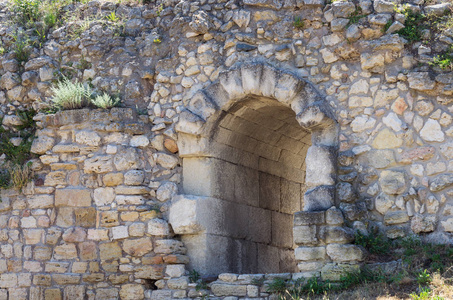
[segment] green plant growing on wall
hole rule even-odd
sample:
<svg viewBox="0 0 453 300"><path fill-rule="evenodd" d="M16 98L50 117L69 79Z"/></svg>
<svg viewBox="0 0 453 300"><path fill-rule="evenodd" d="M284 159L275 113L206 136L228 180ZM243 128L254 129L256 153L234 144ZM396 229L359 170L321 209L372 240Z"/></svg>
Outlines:
<svg viewBox="0 0 453 300"><path fill-rule="evenodd" d="M53 95L51 99L52 104L51 106L60 109L64 110L71 109L77 109L85 107L89 105L92 92L91 88L87 85L77 82L79 81L72 82L67 79L59 82L55 86L50 89Z"/></svg>
<svg viewBox="0 0 453 300"><path fill-rule="evenodd" d="M426 19L425 15L418 12L415 12L410 9L408 5L404 5L399 8L395 8L395 12L403 14L406 18L405 27L397 31L398 34L406 39L411 42L416 42L421 40L422 36L421 32L424 27L423 23Z"/></svg>
<svg viewBox="0 0 453 300"><path fill-rule="evenodd" d="M362 14L362 10L359 6L355 11L350 14L348 18L349 20L349 21L348 25L355 24L359 22L362 18L366 17L366 15L364 14Z"/></svg>
<svg viewBox="0 0 453 300"><path fill-rule="evenodd" d="M33 109L26 111L16 111L16 115L20 118L22 125L15 126L16 131L6 130L0 125L0 155L5 155L5 161L0 167L0 188L13 188L20 190L30 181L33 176L33 172L31 168L31 163L27 163L33 156L30 152L31 147L35 133L36 127L33 118L36 113ZM16 145L11 142L11 138L20 137L21 141L19 145Z"/></svg>
<svg viewBox="0 0 453 300"><path fill-rule="evenodd" d="M120 20L117 16L115 12L111 12L106 18L107 18L107 20L111 22L116 23Z"/></svg>
<svg viewBox="0 0 453 300"><path fill-rule="evenodd" d="M306 26L305 25L304 21L300 16L296 16L294 19L294 20L293 24L295 28L302 29Z"/></svg>
<svg viewBox="0 0 453 300"><path fill-rule="evenodd" d="M119 105L121 101L119 97L113 97L107 94L108 93L103 93L102 95L98 95L91 101L93 105L99 108L107 109L118 106Z"/></svg>
<svg viewBox="0 0 453 300"><path fill-rule="evenodd" d="M451 68L453 68L453 52L451 48L450 47L449 51L442 53L433 57L433 62L430 63L430 65L439 67L440 68L443 70Z"/></svg>
<svg viewBox="0 0 453 300"><path fill-rule="evenodd" d="M40 14L39 10L40 2L39 0L14 0L10 2L12 10L16 13L16 19L20 24L24 25L28 24L33 23L39 20Z"/></svg>

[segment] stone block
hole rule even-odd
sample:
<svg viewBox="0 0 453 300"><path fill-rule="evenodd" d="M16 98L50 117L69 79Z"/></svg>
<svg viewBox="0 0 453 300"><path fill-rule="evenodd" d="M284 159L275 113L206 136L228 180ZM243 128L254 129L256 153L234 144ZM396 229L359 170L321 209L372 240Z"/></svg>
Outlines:
<svg viewBox="0 0 453 300"><path fill-rule="evenodd" d="M326 223L329 225L342 225L344 222L344 218L343 214L340 209L339 209L335 207L331 207L325 212L326 218Z"/></svg>
<svg viewBox="0 0 453 300"><path fill-rule="evenodd" d="M323 211L316 212L308 211L301 211L294 214L294 224L295 226L304 225L313 225L324 224L325 222L325 212Z"/></svg>
<svg viewBox="0 0 453 300"><path fill-rule="evenodd" d="M28 204L28 208L32 209L36 209L41 208L41 209L45 208L49 208L53 207L54 201L54 196L52 195L48 195L42 194L40 195L34 195L28 198L27 199Z"/></svg>
<svg viewBox="0 0 453 300"><path fill-rule="evenodd" d="M391 195L396 194L400 194L405 191L406 187L405 173L403 172L387 170L385 170L381 172L379 179L379 183L383 192L384 192Z"/></svg>
<svg viewBox="0 0 453 300"><path fill-rule="evenodd" d="M197 203L198 197L185 195L178 195L173 199L171 207L170 206L169 220L174 232L177 234L193 234L198 232L202 230L202 225L198 222L197 217Z"/></svg>
<svg viewBox="0 0 453 300"><path fill-rule="evenodd" d="M120 294L121 299L127 300L131 300L144 299L144 291L145 289L143 285L139 284L126 284L121 287Z"/></svg>
<svg viewBox="0 0 453 300"><path fill-rule="evenodd" d="M71 286L66 286L64 289L64 295L63 299L85 299L86 290L86 286L82 285L69 285Z"/></svg>
<svg viewBox="0 0 453 300"><path fill-rule="evenodd" d="M82 208L75 208L74 210L75 220L75 224L76 226L87 227L94 227L96 222L96 209L93 207L84 207Z"/></svg>
<svg viewBox="0 0 453 300"><path fill-rule="evenodd" d="M335 243L342 244L352 242L354 239L354 233L353 229L347 227L329 226L322 226L320 230L319 231L319 239L321 240L327 244Z"/></svg>
<svg viewBox="0 0 453 300"><path fill-rule="evenodd" d="M337 262L358 261L362 261L364 258L364 254L360 247L356 246L357 245L343 244L330 244L326 247L327 251L327 255L334 261Z"/></svg>
<svg viewBox="0 0 453 300"><path fill-rule="evenodd" d="M388 211L384 216L384 221L386 225L392 225L405 223L409 221L409 217L406 211L394 211L392 212Z"/></svg>
<svg viewBox="0 0 453 300"><path fill-rule="evenodd" d="M87 173L95 173L99 174L108 173L113 171L113 167L112 160L111 156L103 155L105 156L99 155L85 160L84 163L84 172Z"/></svg>
<svg viewBox="0 0 453 300"><path fill-rule="evenodd" d="M71 189L56 189L55 194L55 206L58 207L64 206L71 207L78 207L91 206L92 199L91 198L91 194L89 189L82 189L75 188Z"/></svg>
<svg viewBox="0 0 453 300"><path fill-rule="evenodd" d="M99 251L101 260L107 260L116 259L120 257L122 257L122 250L118 243L116 242L112 242L108 243L105 243L99 244Z"/></svg>
<svg viewBox="0 0 453 300"><path fill-rule="evenodd" d="M211 289L214 295L218 297L225 296L230 296L245 297L247 294L247 286L245 285L236 285L220 283L214 283L211 285Z"/></svg>
<svg viewBox="0 0 453 300"><path fill-rule="evenodd" d="M321 276L322 280L337 281L338 281L344 276L349 273L356 273L360 271L360 266L357 264L344 264L328 263L322 268L321 272Z"/></svg>
<svg viewBox="0 0 453 300"><path fill-rule="evenodd" d="M44 230L40 229L24 229L23 232L25 240L25 244L37 244L43 241Z"/></svg>
<svg viewBox="0 0 453 300"><path fill-rule="evenodd" d="M334 205L335 193L335 186L327 185L322 185L324 186L319 186L309 190L305 193L304 197L304 201L303 210L308 212L319 211L323 211L328 209Z"/></svg>
<svg viewBox="0 0 453 300"><path fill-rule="evenodd" d="M63 244L55 247L54 249L54 253L53 257L58 260L70 260L78 257L77 250L75 244L69 243L67 244Z"/></svg>
<svg viewBox="0 0 453 300"><path fill-rule="evenodd" d="M315 245L319 242L316 236L317 225L312 225L310 226L294 226L293 229L293 233L294 243L298 245Z"/></svg>
<svg viewBox="0 0 453 300"><path fill-rule="evenodd" d="M73 226L75 221L74 218L74 209L71 207L62 207L58 208L57 213L56 225L62 227L68 227Z"/></svg>
<svg viewBox="0 0 453 300"><path fill-rule="evenodd" d="M306 167L306 176L305 183L310 187L325 185L335 185L335 176L336 172L335 167L336 163L335 160L335 151L333 147L317 146L312 146L307 150Z"/></svg>
<svg viewBox="0 0 453 300"><path fill-rule="evenodd" d="M291 248L293 245L292 229L293 227L293 215L285 214L272 211L272 245L279 247L286 248Z"/></svg>
<svg viewBox="0 0 453 300"><path fill-rule="evenodd" d="M299 261L309 261L320 260L324 260L326 256L326 248L322 246L323 247L299 247L295 249L295 259Z"/></svg>
<svg viewBox="0 0 453 300"><path fill-rule="evenodd" d="M142 256L150 252L153 248L153 246L150 238L149 237L145 237L143 238L137 239L133 239L125 240L122 245L123 245L123 250L128 254L134 256Z"/></svg>

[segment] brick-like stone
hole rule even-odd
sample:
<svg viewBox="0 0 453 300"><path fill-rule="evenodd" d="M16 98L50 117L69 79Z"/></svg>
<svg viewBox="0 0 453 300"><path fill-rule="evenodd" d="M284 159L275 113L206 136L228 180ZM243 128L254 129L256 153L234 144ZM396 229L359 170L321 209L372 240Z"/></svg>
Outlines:
<svg viewBox="0 0 453 300"><path fill-rule="evenodd" d="M92 201L91 197L91 193L89 189L78 189L74 188L72 189L56 189L55 194L55 206L59 207L64 206L76 207L91 206Z"/></svg>

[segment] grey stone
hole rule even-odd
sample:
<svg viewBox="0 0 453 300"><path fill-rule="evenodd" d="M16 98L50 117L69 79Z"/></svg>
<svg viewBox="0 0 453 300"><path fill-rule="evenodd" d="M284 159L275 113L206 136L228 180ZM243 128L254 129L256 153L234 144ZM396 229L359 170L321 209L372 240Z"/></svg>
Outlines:
<svg viewBox="0 0 453 300"><path fill-rule="evenodd" d="M314 212L303 211L299 212L294 213L294 224L295 226L304 225L313 225L324 224L325 222L325 213L324 211Z"/></svg>
<svg viewBox="0 0 453 300"><path fill-rule="evenodd" d="M364 258L364 254L362 250L359 246L346 244L329 244L326 249L327 251L328 256L334 261L338 262L357 261L362 261Z"/></svg>
<svg viewBox="0 0 453 300"><path fill-rule="evenodd" d="M453 185L453 175L452 173L449 173L445 174L439 175L430 181L430 183L429 187L432 192L437 192L442 190Z"/></svg>
<svg viewBox="0 0 453 300"><path fill-rule="evenodd" d="M336 185L337 198L341 201L347 202L351 202L356 200L356 195L355 191L353 187L350 183L345 182L341 182Z"/></svg>
<svg viewBox="0 0 453 300"><path fill-rule="evenodd" d="M363 157L366 159L370 166L371 166L378 169L385 168L395 163L395 159L394 152L393 150L373 150L369 152Z"/></svg>
<svg viewBox="0 0 453 300"><path fill-rule="evenodd" d="M335 186L331 186L323 185L309 190L305 193L304 198L304 202L303 211L320 211L328 209L334 205L335 190Z"/></svg>
<svg viewBox="0 0 453 300"><path fill-rule="evenodd" d="M385 170L380 173L379 183L381 187L382 191L388 194L399 194L403 193L406 188L406 186L405 173L403 172L397 171Z"/></svg>

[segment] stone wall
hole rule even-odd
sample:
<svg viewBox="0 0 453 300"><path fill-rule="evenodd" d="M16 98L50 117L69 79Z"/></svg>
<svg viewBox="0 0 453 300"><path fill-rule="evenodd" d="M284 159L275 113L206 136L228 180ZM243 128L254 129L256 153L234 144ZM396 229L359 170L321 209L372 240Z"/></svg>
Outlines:
<svg viewBox="0 0 453 300"><path fill-rule="evenodd" d="M131 109L112 109L108 111L82 109L38 118L40 129L31 151L42 155L32 163L36 178L19 194L11 190L2 191L2 209L1 224L2 232L0 285L3 299L7 293L10 299L84 299L84 297L100 299L139 299L144 297L145 289L155 288L155 282L165 277L179 277L183 275L188 261L184 246L180 241L174 240L167 222L163 216L165 209L160 207L176 193L180 174L179 159L163 145L173 145L170 141L157 138L150 139L148 119L136 117Z"/></svg>
<svg viewBox="0 0 453 300"><path fill-rule="evenodd" d="M37 114L39 130L32 151L40 156L32 162L37 176L22 192L2 190L0 289L2 297L47 299L78 298L81 292L91 299L130 298L168 299L201 296L185 275L194 268L205 274L288 271L296 270L294 278L321 274L328 279L342 269L356 269L364 253L350 244L353 229L367 230L367 226L375 226L391 239L417 233L430 241L451 243L453 230L452 93L453 74L428 64L452 43L452 32L423 32L429 43L410 43L395 32L404 24L404 16L394 10L394 3L385 0L337 1L327 5L324 1L218 0L167 0L143 5L94 1L65 8L84 18L94 18L79 36L73 36L78 20L51 31L41 47L32 47L28 62L20 63L12 50L1 55L0 108L4 129L13 130L20 122L16 110L45 107L59 74L73 74L74 78L90 82L98 92L120 93L126 108L103 111L89 109L52 115ZM265 291L249 283L250 275L224 275L211 288L215 296L266 297ZM448 3L425 5L416 0L408 4L411 9L441 15L452 6ZM0 36L5 48L12 44L13 26L0 22ZM247 253L238 251L262 245L270 255L251 251L254 263L242 263ZM105 17L114 11L125 27L121 34ZM0 14L6 21L12 14L2 2ZM355 254L345 262L338 253ZM350 17L360 9L360 17L356 23ZM278 264L270 258L277 254L284 260ZM317 216L303 224L300 216ZM305 26L294 26L299 17Z"/></svg>

